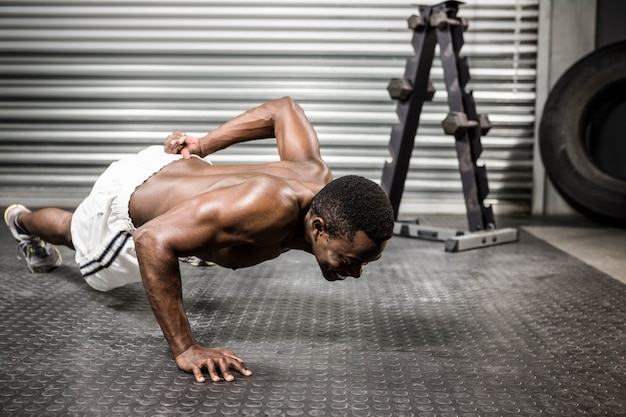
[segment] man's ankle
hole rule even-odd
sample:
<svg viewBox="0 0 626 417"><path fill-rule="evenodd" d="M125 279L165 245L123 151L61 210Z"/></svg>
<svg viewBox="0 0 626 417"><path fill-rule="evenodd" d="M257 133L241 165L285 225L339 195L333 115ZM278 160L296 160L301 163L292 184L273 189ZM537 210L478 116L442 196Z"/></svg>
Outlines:
<svg viewBox="0 0 626 417"><path fill-rule="evenodd" d="M17 215L14 221L16 228L19 234L29 235L30 233L22 224L20 221L20 217L26 213L21 213Z"/></svg>

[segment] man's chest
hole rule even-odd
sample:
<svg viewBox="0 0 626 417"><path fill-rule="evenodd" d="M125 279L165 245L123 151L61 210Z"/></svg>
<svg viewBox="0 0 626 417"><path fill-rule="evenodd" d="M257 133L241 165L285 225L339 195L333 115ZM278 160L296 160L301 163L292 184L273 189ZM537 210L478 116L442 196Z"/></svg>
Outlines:
<svg viewBox="0 0 626 417"><path fill-rule="evenodd" d="M237 269L254 265L277 257L286 250L279 243L266 246L246 245L239 245L211 251L201 251L196 255L205 260L210 261L227 268Z"/></svg>

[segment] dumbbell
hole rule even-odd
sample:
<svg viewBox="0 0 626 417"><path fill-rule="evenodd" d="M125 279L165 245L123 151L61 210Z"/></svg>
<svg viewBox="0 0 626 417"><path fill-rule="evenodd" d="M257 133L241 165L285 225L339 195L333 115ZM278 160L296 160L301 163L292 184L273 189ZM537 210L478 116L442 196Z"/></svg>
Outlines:
<svg viewBox="0 0 626 417"><path fill-rule="evenodd" d="M392 78L389 83L387 89L391 98L396 99L402 101L406 101L411 95L413 90L413 86L410 80L406 78ZM431 101L436 91L434 85L429 81L427 89L427 94L425 98L426 101Z"/></svg>

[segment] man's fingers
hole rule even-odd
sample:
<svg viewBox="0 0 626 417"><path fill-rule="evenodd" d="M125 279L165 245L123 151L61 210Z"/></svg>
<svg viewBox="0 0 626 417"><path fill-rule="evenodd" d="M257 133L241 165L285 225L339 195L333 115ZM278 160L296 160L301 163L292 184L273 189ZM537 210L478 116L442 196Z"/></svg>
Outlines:
<svg viewBox="0 0 626 417"><path fill-rule="evenodd" d="M219 382L221 379L218 373L217 373L215 364L213 360L207 360L206 366L208 370L211 380L215 382Z"/></svg>
<svg viewBox="0 0 626 417"><path fill-rule="evenodd" d="M194 367L193 369L193 373L195 377L197 382L205 382L205 379L203 375L202 370L200 367Z"/></svg>
<svg viewBox="0 0 626 417"><path fill-rule="evenodd" d="M177 154L181 154L184 159L189 159L192 153L189 148L189 145L187 135L185 132L174 132L168 136L166 144L166 151Z"/></svg>
<svg viewBox="0 0 626 417"><path fill-rule="evenodd" d="M213 381L217 382L221 380L220 375L226 381L230 382L235 380L235 377L231 371L232 369L240 373L241 375L248 376L252 375L251 371L244 367L242 362L239 360L220 359L215 361L209 360L206 365L210 376Z"/></svg>
<svg viewBox="0 0 626 417"><path fill-rule="evenodd" d="M253 373L245 367L243 359L239 358L233 351L223 350L222 353L225 356L233 360L229 362L229 367L235 370L245 376L249 376Z"/></svg>
<svg viewBox="0 0 626 417"><path fill-rule="evenodd" d="M244 376L251 376L252 374L252 372L248 369L246 368L242 365L233 365L235 364L231 365L231 369L235 370L239 373Z"/></svg>
<svg viewBox="0 0 626 417"><path fill-rule="evenodd" d="M222 359L218 361L219 365L220 371L223 377L226 381L232 381L235 379L230 370L231 365L229 360L224 359Z"/></svg>
<svg viewBox="0 0 626 417"><path fill-rule="evenodd" d="M241 374L245 376L249 376L253 373L245 367L242 360L241 359L237 359L229 364L229 367L233 369Z"/></svg>

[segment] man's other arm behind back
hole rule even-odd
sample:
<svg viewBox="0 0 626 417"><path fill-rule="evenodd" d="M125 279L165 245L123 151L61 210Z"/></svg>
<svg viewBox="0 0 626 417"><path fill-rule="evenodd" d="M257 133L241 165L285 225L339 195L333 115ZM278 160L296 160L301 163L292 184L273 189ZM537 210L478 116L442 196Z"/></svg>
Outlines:
<svg viewBox="0 0 626 417"><path fill-rule="evenodd" d="M170 153L181 154L185 157L195 154L204 157L234 144L247 141L275 137L280 160L286 162L293 162L300 165L306 165L308 174L312 182L320 182L324 184L330 181L332 177L330 170L321 157L318 137L313 127L301 107L289 97L277 98L249 110L225 123L202 138L196 138L177 131L169 136L164 143L166 152Z"/></svg>

